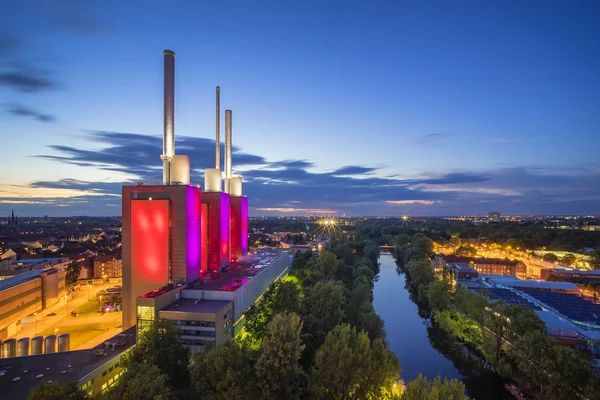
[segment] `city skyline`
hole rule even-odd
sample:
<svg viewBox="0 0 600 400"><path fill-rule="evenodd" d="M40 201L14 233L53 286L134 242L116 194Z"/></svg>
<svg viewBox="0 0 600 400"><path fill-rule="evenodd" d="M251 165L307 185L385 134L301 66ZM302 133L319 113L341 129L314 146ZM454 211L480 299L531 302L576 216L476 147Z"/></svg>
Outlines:
<svg viewBox="0 0 600 400"><path fill-rule="evenodd" d="M484 214L492 210L507 214L596 214L600 191L600 169L593 149L598 145L600 79L594 73L600 66L597 19L600 7L592 2L577 2L577 6L555 2L467 6L469 2L433 5L385 3L385 7L333 2L309 7L240 3L231 8L189 6L185 13L149 5L141 10L66 2L48 7L42 1L16 5L0 21L0 87L4 153L0 175L0 217L13 210L20 216L119 215L121 186L141 181L159 184L161 179L162 125L162 49L171 47L177 54L175 131L178 151L191 155L192 183L203 185L201 171L214 165L214 86L222 86L222 107L234 110L234 170L244 178L244 192L253 199L249 215L294 215L332 213L355 215L429 215Z"/></svg>

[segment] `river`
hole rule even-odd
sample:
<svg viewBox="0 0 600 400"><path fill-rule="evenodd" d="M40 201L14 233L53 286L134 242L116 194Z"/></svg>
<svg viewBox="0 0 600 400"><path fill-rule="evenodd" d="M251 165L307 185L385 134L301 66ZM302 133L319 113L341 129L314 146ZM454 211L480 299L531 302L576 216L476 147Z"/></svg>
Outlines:
<svg viewBox="0 0 600 400"><path fill-rule="evenodd" d="M503 389L503 381L498 376L483 369L480 360L472 355L462 346L457 344L441 330L432 324L423 312L419 313L419 308L411 299L405 284L405 275L397 272L394 258L390 255L380 255L380 272L374 286L374 308L384 321L390 349L397 355L402 368L401 377L407 382L416 378L420 373L429 378L439 376L460 379L465 383L469 396L476 399L509 399L513 398Z"/></svg>

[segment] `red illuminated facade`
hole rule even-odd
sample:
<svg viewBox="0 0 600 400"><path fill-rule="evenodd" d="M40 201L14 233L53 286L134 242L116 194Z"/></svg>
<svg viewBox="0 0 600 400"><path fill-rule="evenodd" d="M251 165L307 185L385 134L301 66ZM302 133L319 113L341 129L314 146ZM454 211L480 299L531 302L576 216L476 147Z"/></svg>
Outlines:
<svg viewBox="0 0 600 400"><path fill-rule="evenodd" d="M125 329L136 323L135 298L168 283L176 284L189 282L199 278L201 270L202 246L201 215L202 211L201 192L198 187L187 185L174 185L172 186L124 186L122 194L122 216L123 244L122 248L123 266L123 325Z"/></svg>
<svg viewBox="0 0 600 400"><path fill-rule="evenodd" d="M202 198L202 203L207 207L206 232L206 243L207 265L209 271L220 270L221 267L229 263L230 253L230 198L228 194L220 192L204 192Z"/></svg>

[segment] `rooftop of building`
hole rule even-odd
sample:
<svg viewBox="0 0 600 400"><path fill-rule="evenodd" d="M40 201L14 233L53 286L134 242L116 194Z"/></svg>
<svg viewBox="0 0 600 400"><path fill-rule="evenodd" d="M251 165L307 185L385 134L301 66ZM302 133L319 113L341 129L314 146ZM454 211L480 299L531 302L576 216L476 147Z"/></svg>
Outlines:
<svg viewBox="0 0 600 400"><path fill-rule="evenodd" d="M525 280L505 279L503 275L500 279L495 277L490 279L496 286L505 286L519 288L541 289L558 290L564 290L575 291L579 290L578 286L573 283L567 282L553 282L533 280Z"/></svg>
<svg viewBox="0 0 600 400"><path fill-rule="evenodd" d="M492 264L511 265L515 265L519 264L520 260L511 260L507 258L504 259L500 258L471 257L463 256L445 255L441 255L447 263L462 263L466 264L470 263L481 264Z"/></svg>
<svg viewBox="0 0 600 400"><path fill-rule="evenodd" d="M44 270L36 270L22 273L9 278L4 279L0 281L0 291L2 291L19 285L32 280L37 279Z"/></svg>
<svg viewBox="0 0 600 400"><path fill-rule="evenodd" d="M4 376L0 376L0 390L4 398L14 400L27 399L32 388L43 382L54 381L64 384L71 380L78 381L94 371L135 344L136 336L136 328L132 327L117 335L92 349L72 351L40 355L0 359L0 373L4 372ZM125 344L115 346L112 350L105 344L109 342L115 344L119 342ZM100 349L107 350L103 356L96 355L95 351ZM13 382L14 377L20 377L19 381ZM37 378L38 374L43 374L43 378Z"/></svg>
<svg viewBox="0 0 600 400"><path fill-rule="evenodd" d="M236 262L232 262L228 267L224 267L220 275L209 276L189 284L187 290L194 290L229 291L235 291L244 285L264 268L280 257L289 255L288 251L276 250L262 250L255 254L249 254L245 256L240 260Z"/></svg>
<svg viewBox="0 0 600 400"><path fill-rule="evenodd" d="M475 272L475 271L470 265L462 263L451 263L453 264L448 264L448 267L453 268L461 272Z"/></svg>
<svg viewBox="0 0 600 400"><path fill-rule="evenodd" d="M600 276L600 270L587 270L577 269L557 268L553 268L552 271L555 272L565 274L576 274L595 275Z"/></svg>
<svg viewBox="0 0 600 400"><path fill-rule="evenodd" d="M217 313L230 304L232 301L220 300L202 300L182 298L172 303L159 311L180 312L187 312L211 314Z"/></svg>

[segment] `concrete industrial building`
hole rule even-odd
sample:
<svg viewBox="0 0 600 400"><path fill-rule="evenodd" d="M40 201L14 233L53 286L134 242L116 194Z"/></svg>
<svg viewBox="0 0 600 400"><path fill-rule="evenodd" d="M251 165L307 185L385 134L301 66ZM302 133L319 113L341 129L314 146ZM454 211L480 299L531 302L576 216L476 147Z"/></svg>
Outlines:
<svg viewBox="0 0 600 400"><path fill-rule="evenodd" d="M515 276L521 279L525 279L527 276L527 265L519 260L514 260L495 258L472 257L468 257L448 255L436 255L432 262L434 270L435 271L441 270L442 267L447 264L467 264L480 274L489 275L508 275Z"/></svg>
<svg viewBox="0 0 600 400"><path fill-rule="evenodd" d="M20 329L22 319L26 317L56 304L64 304L65 298L65 271L61 269L49 269L26 272L4 280L0 281L0 340L15 335Z"/></svg>
<svg viewBox="0 0 600 400"><path fill-rule="evenodd" d="M175 320L182 330L181 341L193 352L201 352L207 342L213 342L218 345L240 333L245 322L243 316L248 307L258 299L271 283L280 279L286 275L290 264L289 252L281 250L271 250L245 256L238 262L231 263L231 268L217 279L205 281L201 279L181 286L169 285L155 289L137 298L137 328L143 329L157 319L162 318Z"/></svg>

